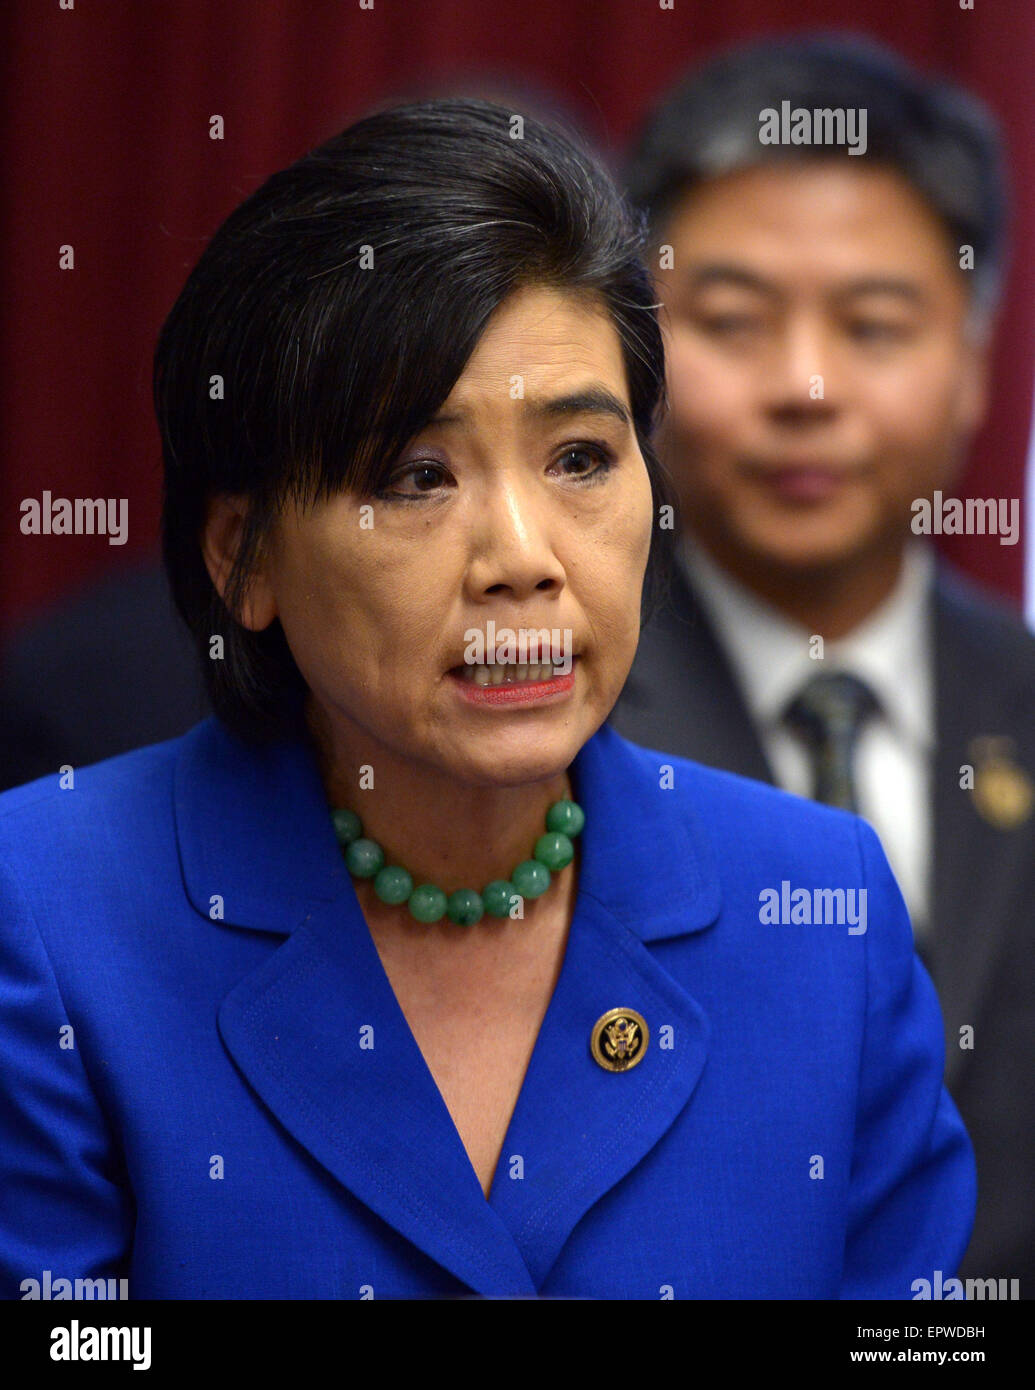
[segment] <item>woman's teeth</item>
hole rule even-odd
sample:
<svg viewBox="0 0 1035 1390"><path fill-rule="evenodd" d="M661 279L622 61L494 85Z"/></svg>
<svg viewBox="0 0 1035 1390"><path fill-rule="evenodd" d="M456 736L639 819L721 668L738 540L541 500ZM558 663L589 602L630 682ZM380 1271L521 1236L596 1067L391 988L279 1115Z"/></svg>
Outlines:
<svg viewBox="0 0 1035 1390"><path fill-rule="evenodd" d="M552 664L528 665L518 664L466 665L461 670L462 679L481 687L532 681L546 681L555 677L555 669Z"/></svg>

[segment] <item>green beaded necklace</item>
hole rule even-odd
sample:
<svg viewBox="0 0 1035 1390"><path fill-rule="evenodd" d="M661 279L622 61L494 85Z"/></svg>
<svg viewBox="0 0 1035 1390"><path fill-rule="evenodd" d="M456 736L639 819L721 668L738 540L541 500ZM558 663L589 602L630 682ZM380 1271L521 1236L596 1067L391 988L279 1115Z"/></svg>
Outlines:
<svg viewBox="0 0 1035 1390"><path fill-rule="evenodd" d="M363 836L361 819L347 807L331 811L334 829L350 873L356 878L371 879L377 896L387 904L407 904L412 918L423 923L435 923L447 914L456 925L475 925L487 911L493 918L509 917L512 897L537 898L549 888L552 874L562 871L574 858L573 838L580 833L586 820L582 808L572 800L564 799L551 804L546 817L546 832L536 842L532 857L516 866L508 880L493 880L480 892L461 888L449 896L434 884L414 885L411 875L401 866L386 866L383 848L376 842Z"/></svg>

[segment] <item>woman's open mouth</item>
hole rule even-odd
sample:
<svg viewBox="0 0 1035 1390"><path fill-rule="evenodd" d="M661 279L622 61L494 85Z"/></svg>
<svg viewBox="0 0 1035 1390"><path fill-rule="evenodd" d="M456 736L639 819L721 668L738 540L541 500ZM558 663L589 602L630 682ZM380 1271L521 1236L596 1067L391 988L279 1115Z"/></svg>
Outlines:
<svg viewBox="0 0 1035 1390"><path fill-rule="evenodd" d="M551 664L500 663L463 665L453 668L447 673L457 688L461 698L479 705L505 705L535 703L566 697L574 688L576 657L572 657L571 669L566 673Z"/></svg>

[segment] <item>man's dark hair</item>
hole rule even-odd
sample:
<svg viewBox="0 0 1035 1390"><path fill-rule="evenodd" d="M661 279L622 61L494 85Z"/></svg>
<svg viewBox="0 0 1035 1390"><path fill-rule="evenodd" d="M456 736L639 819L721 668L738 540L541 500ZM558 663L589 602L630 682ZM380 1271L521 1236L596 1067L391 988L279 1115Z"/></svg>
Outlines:
<svg viewBox="0 0 1035 1390"><path fill-rule="evenodd" d="M609 315L621 341L636 436L648 468L655 507L675 504L673 488L650 441L664 398L664 356L653 291L645 263L646 219L628 204L598 161L560 126L523 116L523 131L505 107L475 98L443 98L394 106L360 120L267 181L217 229L160 330L154 362L154 398L164 455L163 554L176 605L195 638L213 709L240 736L260 742L297 732L305 688L278 619L263 632L251 632L235 619L279 508L292 498L304 506L344 490L368 499L386 485L402 450L436 413L461 374L492 314L514 290L532 285L594 295ZM250 505L224 603L209 577L199 543L209 497L244 494ZM654 524L644 591L643 622L667 588L674 531ZM210 659L211 640L223 636L224 659Z"/></svg>
<svg viewBox="0 0 1035 1390"><path fill-rule="evenodd" d="M678 201L699 182L759 164L787 160L847 158L853 166L867 167L863 160L893 167L923 196L945 227L954 258L960 245L973 246L972 303L980 314L991 313L999 296L1005 255L1006 183L1000 139L993 118L977 99L945 81L920 76L895 53L868 40L834 35L810 35L758 41L723 53L684 78L654 108L632 146L623 174L628 195L648 212L655 237ZM760 140L760 112L770 108L779 111L784 100L793 108L812 110L865 108L868 117L866 155L850 156L837 146L763 144Z"/></svg>

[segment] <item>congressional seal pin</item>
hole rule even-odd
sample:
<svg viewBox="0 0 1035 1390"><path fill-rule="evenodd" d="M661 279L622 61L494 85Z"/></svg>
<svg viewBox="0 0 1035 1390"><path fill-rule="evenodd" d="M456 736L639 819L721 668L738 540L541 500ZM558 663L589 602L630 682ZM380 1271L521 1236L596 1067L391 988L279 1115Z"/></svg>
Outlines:
<svg viewBox="0 0 1035 1390"><path fill-rule="evenodd" d="M976 809L985 820L998 829L1006 831L1016 828L1029 818L1035 805L1035 786L1026 770L1009 756L1012 746L1010 740L1002 739L976 740L973 796Z"/></svg>
<svg viewBox="0 0 1035 1390"><path fill-rule="evenodd" d="M592 1054L600 1066L609 1071L618 1072L626 1071L637 1064L645 1053L649 1039L649 1029L643 1016L634 1010L623 1008L614 1008L605 1013L593 1026L590 1042Z"/></svg>

